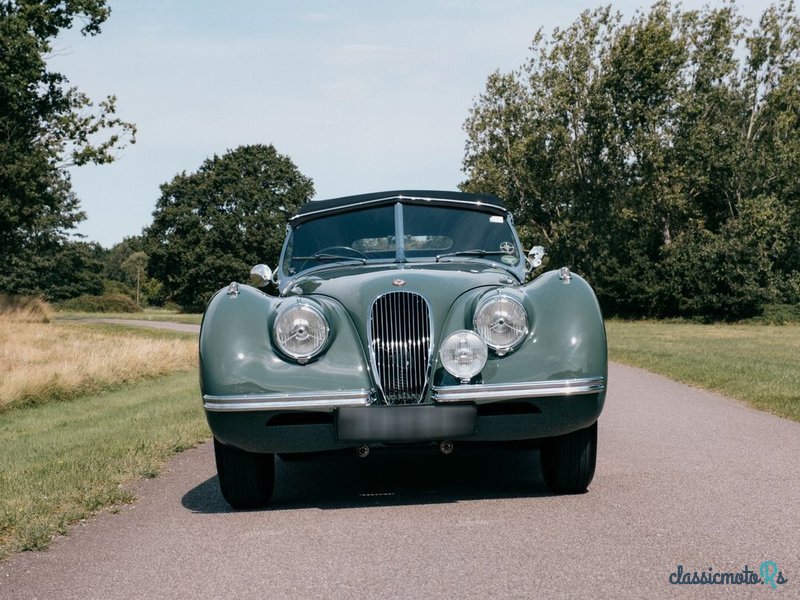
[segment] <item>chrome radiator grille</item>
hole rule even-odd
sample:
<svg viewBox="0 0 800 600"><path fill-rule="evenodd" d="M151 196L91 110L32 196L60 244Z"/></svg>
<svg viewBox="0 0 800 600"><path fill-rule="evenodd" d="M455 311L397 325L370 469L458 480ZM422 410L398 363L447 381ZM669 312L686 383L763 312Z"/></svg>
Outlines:
<svg viewBox="0 0 800 600"><path fill-rule="evenodd" d="M392 292L377 298L372 306L370 318L370 348L378 382L387 404L411 404L421 402L427 384L431 343L431 326L429 308L426 300L421 296L412 292Z"/></svg>

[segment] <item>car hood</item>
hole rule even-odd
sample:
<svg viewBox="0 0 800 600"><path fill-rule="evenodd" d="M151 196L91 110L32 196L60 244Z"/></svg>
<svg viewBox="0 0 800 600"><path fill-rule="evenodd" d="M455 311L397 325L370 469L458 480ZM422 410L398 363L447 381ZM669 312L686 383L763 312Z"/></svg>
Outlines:
<svg viewBox="0 0 800 600"><path fill-rule="evenodd" d="M468 262L428 263L417 265L412 263L346 266L323 269L305 276L300 276L290 283L284 293L288 297L299 295L321 295L331 297L343 305L358 328L363 333L372 303L378 297L386 293L400 291L416 292L428 300L434 321L434 327L443 322L454 300L469 290L483 287L518 286L519 282L507 270L475 261Z"/></svg>

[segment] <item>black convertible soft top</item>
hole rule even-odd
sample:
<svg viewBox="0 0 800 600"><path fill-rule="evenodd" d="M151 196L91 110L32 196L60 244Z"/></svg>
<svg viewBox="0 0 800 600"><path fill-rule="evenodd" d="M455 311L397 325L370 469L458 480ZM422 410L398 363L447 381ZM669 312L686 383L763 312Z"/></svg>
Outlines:
<svg viewBox="0 0 800 600"><path fill-rule="evenodd" d="M289 221L295 223L305 221L325 213L351 210L367 205L376 205L401 201L411 203L428 203L434 205L472 205L504 216L509 211L500 199L490 194L477 194L449 191L415 190L395 190L391 191L379 192L321 200L313 200L305 203Z"/></svg>

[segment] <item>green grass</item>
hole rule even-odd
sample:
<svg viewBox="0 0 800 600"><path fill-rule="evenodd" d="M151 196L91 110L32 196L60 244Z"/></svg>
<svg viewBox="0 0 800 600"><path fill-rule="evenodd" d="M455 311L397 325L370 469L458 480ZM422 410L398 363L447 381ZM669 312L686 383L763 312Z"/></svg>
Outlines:
<svg viewBox="0 0 800 600"><path fill-rule="evenodd" d="M161 321L191 324L200 324L202 318L202 314L187 313L180 313L172 311L156 309L147 309L141 312L131 313L99 313L67 311L57 311L54 316L56 320L76 320L93 318L102 319L125 319L142 320Z"/></svg>
<svg viewBox="0 0 800 600"><path fill-rule="evenodd" d="M611 320L606 323L608 338L610 359L649 370L679 381L719 392L744 401L756 408L800 422L800 325L777 326L671 323L646 321L632 322Z"/></svg>
<svg viewBox="0 0 800 600"><path fill-rule="evenodd" d="M16 409L0 414L0 446L3 450L0 465L0 558L16 551L45 548L56 534L65 534L67 526L104 508L133 501L133 496L123 485L137 478L156 476L168 456L197 444L209 436L199 398L197 372L180 373L68 402Z"/></svg>

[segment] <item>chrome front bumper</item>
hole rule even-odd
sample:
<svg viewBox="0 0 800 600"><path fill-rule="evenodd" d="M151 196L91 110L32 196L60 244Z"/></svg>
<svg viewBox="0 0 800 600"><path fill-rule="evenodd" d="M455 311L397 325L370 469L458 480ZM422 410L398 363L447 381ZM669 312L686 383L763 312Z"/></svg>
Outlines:
<svg viewBox="0 0 800 600"><path fill-rule="evenodd" d="M209 411L220 412L261 411L316 409L321 410L345 407L357 407L370 405L371 399L371 390L360 390L347 390L316 392L277 393L269 394L247 394L222 396L210 395L203 395L205 409Z"/></svg>
<svg viewBox="0 0 800 600"><path fill-rule="evenodd" d="M605 377L592 377L574 379L504 384L486 384L443 386L433 388L433 400L439 403L471 401L480 404L499 401L545 397L582 395L599 393L605 390Z"/></svg>
<svg viewBox="0 0 800 600"><path fill-rule="evenodd" d="M344 407L361 407L371 405L373 395L370 389L332 391L259 394L244 394L220 396L216 395L203 395L205 410L215 412L271 411L282 410L317 410L328 411ZM433 388L432 397L435 403L470 402L481 404L509 400L593 394L605 391L605 377L592 377L561 380L500 384L486 384L443 386Z"/></svg>

